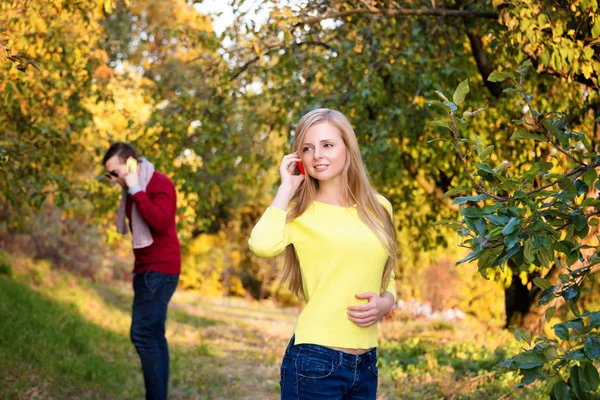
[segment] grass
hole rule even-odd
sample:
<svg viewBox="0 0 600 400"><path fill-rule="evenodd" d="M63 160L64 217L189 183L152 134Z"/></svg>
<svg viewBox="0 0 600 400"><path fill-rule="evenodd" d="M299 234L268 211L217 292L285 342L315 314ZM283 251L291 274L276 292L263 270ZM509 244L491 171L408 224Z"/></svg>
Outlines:
<svg viewBox="0 0 600 400"><path fill-rule="evenodd" d="M137 355L129 340L131 289L126 284L101 285L53 269L46 263L12 257L11 266L0 272L0 399L143 399L143 380ZM191 292L176 292L170 307L167 334L171 351L171 399L278 399L279 363L292 331L296 316L296 310L283 310L237 299L208 299ZM494 365L518 350L508 334L487 332L477 325L461 325L424 321L384 322L380 328L380 399L453 399L541 398L538 387L515 390L516 376L495 376L492 370Z"/></svg>

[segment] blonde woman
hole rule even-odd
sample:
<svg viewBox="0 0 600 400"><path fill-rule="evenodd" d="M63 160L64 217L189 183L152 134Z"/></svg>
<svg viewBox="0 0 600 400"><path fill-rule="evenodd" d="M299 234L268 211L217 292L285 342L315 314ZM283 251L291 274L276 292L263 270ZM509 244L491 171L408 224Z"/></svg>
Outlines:
<svg viewBox="0 0 600 400"><path fill-rule="evenodd" d="M305 115L298 123L292 153L283 157L280 167L281 184L273 201L253 230L248 243L252 251L260 257L273 257L285 251L283 281L289 280L290 290L306 299L306 305L300 315L282 361L280 386L282 399L375 399L377 390L376 348L377 344L377 322L390 311L395 301L394 269L397 245L390 203L372 188L361 158L355 134L347 118L337 110L317 109ZM306 175L293 173L301 162Z"/></svg>

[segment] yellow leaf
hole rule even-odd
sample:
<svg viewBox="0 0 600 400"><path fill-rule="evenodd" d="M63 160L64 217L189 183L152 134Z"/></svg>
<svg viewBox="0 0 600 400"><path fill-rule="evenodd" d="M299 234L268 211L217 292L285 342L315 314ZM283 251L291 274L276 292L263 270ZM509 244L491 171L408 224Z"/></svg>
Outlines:
<svg viewBox="0 0 600 400"><path fill-rule="evenodd" d="M258 57L262 57L262 54L259 47L255 41L252 42L253 48Z"/></svg>
<svg viewBox="0 0 600 400"><path fill-rule="evenodd" d="M113 0L104 0L104 9L107 14L113 13L112 12L115 7L115 5Z"/></svg>

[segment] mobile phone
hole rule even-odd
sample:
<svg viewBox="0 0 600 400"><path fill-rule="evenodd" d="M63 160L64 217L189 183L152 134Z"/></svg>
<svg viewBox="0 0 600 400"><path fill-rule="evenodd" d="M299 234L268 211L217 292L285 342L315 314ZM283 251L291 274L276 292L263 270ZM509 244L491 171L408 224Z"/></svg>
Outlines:
<svg viewBox="0 0 600 400"><path fill-rule="evenodd" d="M302 163L303 162L297 162L297 166L299 171L300 171L300 174L304 175L305 173L304 167Z"/></svg>
<svg viewBox="0 0 600 400"><path fill-rule="evenodd" d="M131 157L130 157L126 160L126 164L127 172L129 173L136 172L137 170L137 161L135 158Z"/></svg>

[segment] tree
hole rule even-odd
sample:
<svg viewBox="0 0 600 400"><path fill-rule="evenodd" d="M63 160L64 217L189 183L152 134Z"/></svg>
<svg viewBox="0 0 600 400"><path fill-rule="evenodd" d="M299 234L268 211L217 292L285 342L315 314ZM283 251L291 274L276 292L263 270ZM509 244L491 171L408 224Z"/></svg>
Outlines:
<svg viewBox="0 0 600 400"><path fill-rule="evenodd" d="M486 113L465 129L473 136L477 134L494 145L501 157L520 165L533 165L533 158L521 143L511 144L506 136L498 132L500 118L510 114L515 119L522 118L498 83L486 79L497 66L520 60L530 52L542 73L533 78L533 84L546 109L565 110L577 104L573 117L581 119L594 104L596 97L591 96L581 103L582 86L570 82L584 80L590 65L598 61L595 50L590 53L594 39L595 2L567 2L576 8L565 13L561 7L548 2L542 7L523 1L486 2L436 1L433 9L430 1L413 2L410 7L401 8L394 2L379 1L361 2L340 1L336 2L314 1L300 7L269 6L271 18L260 28L254 20L246 21L241 14L236 24L226 35L232 46L227 49L235 63L231 73L240 86L256 81L263 83L263 91L254 95L273 106L272 114L281 115L277 128L285 137L292 128L288 124L309 109L319 106L339 108L350 117L357 131L363 154L377 187L393 201L398 217L402 254L420 254L448 241L444 229L430 230L429 226L438 216L451 217L457 208L444 194L450 188L467 184L460 165L448 144L426 145L426 141L436 136L435 129L426 123L433 118L432 110L425 107L425 97L444 87L455 86L457 73L470 79L471 85L488 90L476 90L469 104L475 109L486 106ZM532 310L529 306L536 290L529 285L536 274L525 274L523 281L517 271L506 291L507 324L521 316L516 323L524 324ZM578 23L577 34L550 30L546 23L568 27ZM403 267L398 276L409 281L408 273ZM590 74L585 83L593 85L597 75ZM528 42L524 49L518 45L519 36ZM546 52L559 54L547 61ZM405 258L401 264L406 265L416 261ZM558 69L557 56L563 61Z"/></svg>
<svg viewBox="0 0 600 400"><path fill-rule="evenodd" d="M106 54L98 48L99 28L95 18L97 3L93 1L55 1L51 7L44 1L33 1L25 3L18 1L4 1L0 7L5 17L0 38L0 52L3 56L0 71L0 106L3 111L0 117L0 151L1 163L0 214L9 228L16 228L22 224L31 207L36 208L49 196L60 206L73 195L83 196L82 183L84 178L79 174L73 175L72 171L87 170L90 158L81 152L80 135L91 122L91 116L85 106L86 97L93 95L103 96L101 87L93 83L96 67L102 64Z"/></svg>
<svg viewBox="0 0 600 400"><path fill-rule="evenodd" d="M459 112L469 88L467 80L461 83L450 100L440 93L441 101L431 101L430 105L441 107L449 117L431 122L450 133L444 138L451 142L470 182L469 186L450 189L445 195L470 194L454 197L453 203L461 206L459 221L442 220L437 224L446 224L457 230L462 246L469 248L470 253L458 263L477 260L479 271L484 278L489 279L489 275L508 269L534 275L533 283L536 287L533 297L548 322L553 317L559 301L567 303L574 318L553 326L557 339L541 337L532 342L532 334L541 332L537 322L524 324L533 331L515 328L515 339L527 343L528 349L502 363L501 367L519 372L523 376L521 386L539 380L554 380L550 397L558 399L568 398L587 399L596 398L600 383L600 377L594 363L600 356L600 311L588 310L581 311L579 300L584 291L584 281L597 272L600 259L598 239L589 241L588 235L599 224L600 202L596 197L600 184L596 170L600 165L600 159L587 134L576 130L566 114L558 112L540 112L533 102L534 95L525 87L525 75L532 65L529 59L513 72L492 73L488 79L495 82L509 81L510 85L505 91L517 93L523 100L526 110L522 119L513 121L515 128L510 140L534 143L530 148L539 160L527 169L508 162L498 163L493 146L486 146L480 136L465 136L464 127L483 110Z"/></svg>

